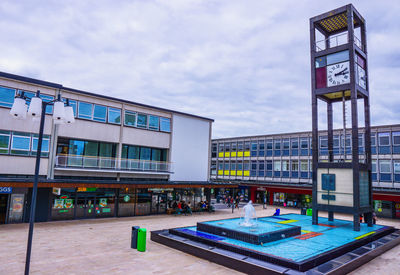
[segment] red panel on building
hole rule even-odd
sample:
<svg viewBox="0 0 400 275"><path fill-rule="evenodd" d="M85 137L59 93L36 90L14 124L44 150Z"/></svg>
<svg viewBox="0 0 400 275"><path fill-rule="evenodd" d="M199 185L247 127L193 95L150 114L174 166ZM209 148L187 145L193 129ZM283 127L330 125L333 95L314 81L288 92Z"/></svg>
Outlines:
<svg viewBox="0 0 400 275"><path fill-rule="evenodd" d="M316 68L316 87L317 89L321 88L325 88L327 85L327 76L326 67Z"/></svg>

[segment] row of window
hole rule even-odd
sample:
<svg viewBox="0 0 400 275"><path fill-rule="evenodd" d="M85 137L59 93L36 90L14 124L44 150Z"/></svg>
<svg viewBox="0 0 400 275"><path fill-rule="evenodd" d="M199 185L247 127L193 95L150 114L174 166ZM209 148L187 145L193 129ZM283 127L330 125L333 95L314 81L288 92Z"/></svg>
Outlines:
<svg viewBox="0 0 400 275"><path fill-rule="evenodd" d="M211 175L235 175L242 176L247 174L238 173L238 171L250 171L246 176L258 177L272 177L301 178L312 178L312 164L311 160L283 160L281 161L264 160L260 161L222 161L220 162L212 161L211 166ZM372 181L390 181L400 182L400 160L380 160L372 162Z"/></svg>
<svg viewBox="0 0 400 275"><path fill-rule="evenodd" d="M73 107L75 117L100 122L121 125L121 109L81 101L69 100L69 104ZM170 118L161 117L153 115L145 114L126 110L124 116L124 125L144 129L166 132L171 132ZM13 104L16 92L16 90L11 88L0 87L0 107L6 107L11 108ZM24 94L28 99L34 97L36 93L18 90L18 93L24 92ZM39 96L45 101L49 101L54 100L54 97L42 94ZM46 114L52 114L52 106L46 106ZM28 106L31 100L27 100ZM64 103L66 100L64 97Z"/></svg>
<svg viewBox="0 0 400 275"><path fill-rule="evenodd" d="M249 151L252 157L275 156L282 156L311 155L312 153L311 146L309 146L312 142L310 137L306 137L302 138L270 139L267 140L230 142L212 144L212 157L231 157L237 155L225 154L230 152ZM371 136L371 148L372 154L383 154L400 153L400 132L394 132L390 133L377 133L379 134L373 133ZM335 135L333 138L333 153L336 155L343 154L346 147L346 154L351 154L351 135L346 135L346 139L343 135ZM320 155L328 155L328 140L327 136L320 136L319 141ZM364 154L364 134L359 134L359 150L360 154ZM377 148L377 139L378 141L378 151Z"/></svg>
<svg viewBox="0 0 400 275"><path fill-rule="evenodd" d="M72 157L78 157L77 159L82 160L79 157L113 158L116 158L117 150L117 144L111 143L93 141L59 138L57 149L57 155L70 155L72 159ZM122 152L121 159L143 160L164 161L168 160L167 159L167 150L163 149L139 146L129 145L124 144L122 147Z"/></svg>
<svg viewBox="0 0 400 275"><path fill-rule="evenodd" d="M20 155L27 156L36 156L37 149L38 143L38 135L29 133L20 132L16 132L6 131L0 130L0 154ZM47 158L49 151L49 146L50 140L48 135L44 135L42 145L42 151L41 155Z"/></svg>

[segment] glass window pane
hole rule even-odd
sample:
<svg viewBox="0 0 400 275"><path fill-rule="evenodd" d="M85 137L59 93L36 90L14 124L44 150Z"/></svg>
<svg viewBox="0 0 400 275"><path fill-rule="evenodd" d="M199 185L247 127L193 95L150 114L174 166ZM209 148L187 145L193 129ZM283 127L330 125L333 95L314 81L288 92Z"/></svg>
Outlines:
<svg viewBox="0 0 400 275"><path fill-rule="evenodd" d="M379 146L386 146L390 145L390 133L379 133L378 136L379 142Z"/></svg>
<svg viewBox="0 0 400 275"><path fill-rule="evenodd" d="M100 151L99 156L103 157L114 158L115 156L115 144L109 143L100 143Z"/></svg>
<svg viewBox="0 0 400 275"><path fill-rule="evenodd" d="M153 148L152 150L152 154L151 159L155 161L161 161L161 151L162 150L158 149Z"/></svg>
<svg viewBox="0 0 400 275"><path fill-rule="evenodd" d="M161 117L160 120L160 131L169 132L171 132L170 118L165 118Z"/></svg>
<svg viewBox="0 0 400 275"><path fill-rule="evenodd" d="M92 114L93 104L88 103L84 102L79 102L78 105L78 117L81 118L88 119L92 119Z"/></svg>
<svg viewBox="0 0 400 275"><path fill-rule="evenodd" d="M301 160L301 171L306 172L308 171L308 161L306 160Z"/></svg>
<svg viewBox="0 0 400 275"><path fill-rule="evenodd" d="M400 132L396 132L392 133L393 137L393 145L400 145Z"/></svg>
<svg viewBox="0 0 400 275"><path fill-rule="evenodd" d="M143 160L150 160L151 154L151 148L143 147L141 147L140 150L140 159Z"/></svg>
<svg viewBox="0 0 400 275"><path fill-rule="evenodd" d="M13 104L15 95L15 89L8 88L4 87L0 87L0 106L7 107L11 108Z"/></svg>
<svg viewBox="0 0 400 275"><path fill-rule="evenodd" d="M139 159L140 149L138 146L129 146L128 159Z"/></svg>
<svg viewBox="0 0 400 275"><path fill-rule="evenodd" d="M281 162L279 161L274 161L274 171L281 171Z"/></svg>
<svg viewBox="0 0 400 275"><path fill-rule="evenodd" d="M86 141L85 140L85 144L84 155L87 156L98 156L98 147L99 143L98 142Z"/></svg>
<svg viewBox="0 0 400 275"><path fill-rule="evenodd" d="M45 102L49 102L54 100L54 97L52 96L41 94L40 93L40 98ZM53 105L47 105L46 108L46 114L52 114L53 110Z"/></svg>
<svg viewBox="0 0 400 275"><path fill-rule="evenodd" d="M96 105L94 105L94 109L93 120L101 122L106 122L106 118L107 108L106 106Z"/></svg>
<svg viewBox="0 0 400 275"><path fill-rule="evenodd" d="M10 135L6 135L0 134L0 149L7 149L8 151L9 147Z"/></svg>
<svg viewBox="0 0 400 275"><path fill-rule="evenodd" d="M157 116L149 115L149 129L154 130L158 130L159 128L159 117Z"/></svg>
<svg viewBox="0 0 400 275"><path fill-rule="evenodd" d="M13 135L11 149L14 150L29 151L30 149L30 144L31 140L30 136L23 136Z"/></svg>
<svg viewBox="0 0 400 275"><path fill-rule="evenodd" d="M110 123L117 124L121 124L121 111L120 109L112 108L109 107L108 110L108 122Z"/></svg>
<svg viewBox="0 0 400 275"><path fill-rule="evenodd" d="M345 61L349 60L349 51L347 50L345 51L339 52L331 54L327 56L327 65L329 65Z"/></svg>
<svg viewBox="0 0 400 275"><path fill-rule="evenodd" d="M395 160L394 163L394 173L400 173L400 160Z"/></svg>
<svg viewBox="0 0 400 275"><path fill-rule="evenodd" d="M143 128L147 128L147 115L145 114L138 114L137 117L137 127Z"/></svg>
<svg viewBox="0 0 400 275"><path fill-rule="evenodd" d="M43 138L42 143L42 147L41 151L44 152L49 152L49 139L47 138ZM37 137L33 137L32 140L32 151L35 152L37 151L38 142L38 138Z"/></svg>
<svg viewBox="0 0 400 275"><path fill-rule="evenodd" d="M135 128L136 124L136 113L131 111L125 111L125 116L124 125L130 126L134 126Z"/></svg>
<svg viewBox="0 0 400 275"><path fill-rule="evenodd" d="M390 173L391 171L391 167L390 169L391 163L391 161L381 160L380 163L380 172L383 173Z"/></svg>

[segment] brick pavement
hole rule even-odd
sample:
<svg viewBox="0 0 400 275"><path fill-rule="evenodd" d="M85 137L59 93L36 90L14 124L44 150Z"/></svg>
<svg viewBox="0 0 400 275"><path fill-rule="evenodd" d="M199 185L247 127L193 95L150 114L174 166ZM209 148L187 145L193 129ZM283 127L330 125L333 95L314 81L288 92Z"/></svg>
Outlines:
<svg viewBox="0 0 400 275"><path fill-rule="evenodd" d="M191 216L175 216L167 215L89 220L59 221L35 224L33 247L32 251L31 274L151 274L202 274L233 275L241 273L153 242L149 240L149 231L174 227L195 225L197 221L234 217L240 215L236 209L233 215L230 209L221 209L214 213L195 214ZM13 224L9 225L0 225L0 274L23 274L25 258L28 224ZM400 274L400 245L375 259L352 273L353 274ZM130 240L131 228L134 224L148 229L147 251L142 253L130 248ZM264 211L261 206L256 207L257 216L273 215L274 210L273 206ZM379 219L378 223L400 227L400 221ZM282 213L299 212L299 210L289 209L281 209ZM337 215L336 218L351 219L347 215Z"/></svg>

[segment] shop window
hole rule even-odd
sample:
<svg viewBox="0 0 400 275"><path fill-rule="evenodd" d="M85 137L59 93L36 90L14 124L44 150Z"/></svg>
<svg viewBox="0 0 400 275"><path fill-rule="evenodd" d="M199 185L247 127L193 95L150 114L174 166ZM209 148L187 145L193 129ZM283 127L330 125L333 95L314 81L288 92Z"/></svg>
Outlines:
<svg viewBox="0 0 400 275"><path fill-rule="evenodd" d="M136 116L137 114L135 112L129 111L126 110L125 112L124 125L129 126L137 127L136 126Z"/></svg>
<svg viewBox="0 0 400 275"><path fill-rule="evenodd" d="M15 94L15 89L8 88L4 87L0 87L0 106L2 107L6 107L11 108L14 102Z"/></svg>
<svg viewBox="0 0 400 275"><path fill-rule="evenodd" d="M108 107L108 122L114 124L121 124L121 111L120 109Z"/></svg>
<svg viewBox="0 0 400 275"><path fill-rule="evenodd" d="M59 195L57 194L53 194L51 214L51 219L54 220L62 220L73 219L74 217L74 211L76 195L75 188L62 188Z"/></svg>
<svg viewBox="0 0 400 275"><path fill-rule="evenodd" d="M171 132L171 125L170 118L168 118L160 117L160 131L167 132Z"/></svg>
<svg viewBox="0 0 400 275"><path fill-rule="evenodd" d="M148 116L149 118L149 129L152 130L157 130L158 132L159 128L159 117L157 116L150 115Z"/></svg>
<svg viewBox="0 0 400 275"><path fill-rule="evenodd" d="M93 115L93 104L88 103L84 102L79 102L78 105L78 118L88 119L92 119Z"/></svg>

